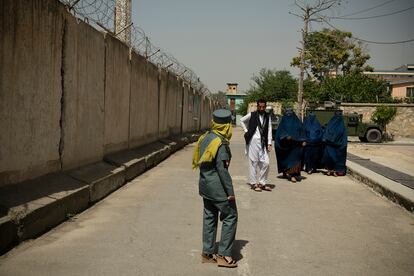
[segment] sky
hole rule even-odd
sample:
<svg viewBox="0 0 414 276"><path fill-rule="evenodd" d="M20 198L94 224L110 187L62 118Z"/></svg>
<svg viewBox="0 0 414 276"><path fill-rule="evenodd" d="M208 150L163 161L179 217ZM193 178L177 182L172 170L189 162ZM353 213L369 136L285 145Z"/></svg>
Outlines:
<svg viewBox="0 0 414 276"><path fill-rule="evenodd" d="M293 0L132 0L132 20L135 26L142 28L153 44L171 54L182 63L194 71L211 92L225 91L229 81L239 83L239 92L245 92L253 83L251 78L263 68L290 71L294 77L298 77L298 69L290 66L291 59L298 54L301 37L300 30L303 26L302 20L288 12L300 13ZM414 0L346 0L338 7L324 14L331 16L346 15L368 9L389 2L380 7L348 17L367 17L387 14L410 8L404 12L392 15L362 20L348 20L330 19L330 24L341 30L352 32L353 36L369 41L390 42L414 39ZM393 45L379 45L365 42L366 48L371 57L368 63L377 70L392 69L408 63L414 64L414 42ZM311 29L315 31L330 26L312 22ZM315 3L310 0L306 3Z"/></svg>

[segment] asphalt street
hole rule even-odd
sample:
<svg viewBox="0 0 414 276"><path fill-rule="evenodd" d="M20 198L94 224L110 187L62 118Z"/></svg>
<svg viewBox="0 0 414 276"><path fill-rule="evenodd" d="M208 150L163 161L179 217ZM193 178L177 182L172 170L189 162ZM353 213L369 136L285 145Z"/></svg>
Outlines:
<svg viewBox="0 0 414 276"><path fill-rule="evenodd" d="M246 183L247 167L241 130L235 129L231 145L233 156L230 168L234 183L239 213L239 223L236 237L235 256L240 262L237 269L219 268L212 264L204 264L200 262L201 245L202 201L198 194L198 171L191 171L191 158L194 145L189 145L154 168L138 177L87 210L36 239L25 242L0 258L0 275L414 275L414 216L397 205L376 194L372 190L348 177L329 177L321 174L305 175L306 179L294 184L277 177L274 152L271 153L271 166L270 183L275 188L270 192L254 192Z"/></svg>

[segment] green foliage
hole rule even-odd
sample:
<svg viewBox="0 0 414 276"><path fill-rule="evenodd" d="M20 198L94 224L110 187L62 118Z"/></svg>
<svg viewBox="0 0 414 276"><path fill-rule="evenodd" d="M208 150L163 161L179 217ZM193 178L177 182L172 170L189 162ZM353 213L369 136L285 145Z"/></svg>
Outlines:
<svg viewBox="0 0 414 276"><path fill-rule="evenodd" d="M397 111L398 110L394 107L384 106L378 106L373 113L371 117L371 120L376 123L380 125L385 128L387 124L388 124L395 118Z"/></svg>
<svg viewBox="0 0 414 276"><path fill-rule="evenodd" d="M315 81L312 81L311 79L308 79L304 80L304 99L309 102L317 103L321 101L323 101L323 95L321 95L320 88L320 83Z"/></svg>
<svg viewBox="0 0 414 276"><path fill-rule="evenodd" d="M337 30L331 30L326 28L321 31L310 33L305 42L306 49L305 56L305 68L312 73L313 77L319 80L322 80L327 77L333 72L337 74L341 73L346 74L353 72L361 72L365 70L372 70L372 68L364 64L369 60L370 56L363 51L363 45L359 42L355 42L352 38L352 33L348 32L344 32ZM294 57L291 62L291 66L300 67L300 57Z"/></svg>
<svg viewBox="0 0 414 276"><path fill-rule="evenodd" d="M286 110L286 109L291 108L293 109L295 104L295 100L291 99L286 99L281 101L282 105L282 113L283 115Z"/></svg>
<svg viewBox="0 0 414 276"><path fill-rule="evenodd" d="M260 70L259 75L251 77L254 83L246 93L243 104L238 106L237 111L238 114L247 114L248 103L255 102L259 99L263 99L270 102L283 101L294 101L297 96L297 82L295 78L291 75L289 71L283 70L273 70L264 68Z"/></svg>
<svg viewBox="0 0 414 276"><path fill-rule="evenodd" d="M319 83L308 80L304 83L304 96L307 101L312 102L320 102L328 100L337 100L343 102L358 102L362 103L373 102L391 102L391 96L389 90L388 92L386 82L375 78L358 73L349 73L351 74L342 75L335 77L330 77L325 79Z"/></svg>
<svg viewBox="0 0 414 276"><path fill-rule="evenodd" d="M242 104L237 105L236 109L236 113L239 114L243 115L247 114L249 100L248 97L245 97Z"/></svg>
<svg viewBox="0 0 414 276"><path fill-rule="evenodd" d="M213 93L211 94L211 98L213 101L217 101L219 103L220 107L225 108L226 106L227 101L226 97L226 93L222 91L218 91L217 93Z"/></svg>

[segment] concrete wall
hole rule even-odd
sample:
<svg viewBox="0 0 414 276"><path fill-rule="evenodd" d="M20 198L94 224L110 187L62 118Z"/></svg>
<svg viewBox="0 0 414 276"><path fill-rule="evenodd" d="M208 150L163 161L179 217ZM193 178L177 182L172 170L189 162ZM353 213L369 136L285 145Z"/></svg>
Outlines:
<svg viewBox="0 0 414 276"><path fill-rule="evenodd" d="M146 104L147 108L144 120L146 120L146 132L153 138L158 139L159 135L159 123L160 119L159 116L160 104L159 97L160 99L159 92L159 84L158 80L159 76L159 72L157 67L151 63L147 63L147 82L148 96Z"/></svg>
<svg viewBox="0 0 414 276"><path fill-rule="evenodd" d="M130 94L130 74L131 72L129 54L129 48L118 40L110 35L106 35L105 40L106 53L105 59L106 63L105 70L105 118L104 153L107 154L128 148L129 132L129 120L130 116L129 112Z"/></svg>
<svg viewBox="0 0 414 276"><path fill-rule="evenodd" d="M164 138L168 136L169 135L168 122L168 118L171 114L168 114L168 98L167 100L168 94L168 73L164 71L160 71L159 80L159 132L159 136L160 138Z"/></svg>
<svg viewBox="0 0 414 276"><path fill-rule="evenodd" d="M71 169L102 160L105 155L115 152L144 145L165 137L186 132L193 132L210 125L211 113L215 107L209 104L209 98L203 99L198 95L194 100L194 89L181 81L174 75L164 71L129 49L125 44L108 34L104 34L73 17L58 0L3 0L0 5L0 186L19 182L52 172ZM208 119L203 123L204 113Z"/></svg>
<svg viewBox="0 0 414 276"><path fill-rule="evenodd" d="M35 0L31 1L15 0L2 0L0 6L0 184L21 181L30 177L34 177L60 169L59 145L61 137L60 121L61 117L62 80L61 76L62 60L63 20L62 16L63 8L56 0Z"/></svg>
<svg viewBox="0 0 414 276"><path fill-rule="evenodd" d="M388 106L392 106L397 108L397 114L393 121L387 126L387 133L391 134L395 138L414 138L414 104L384 104ZM371 120L372 113L374 112L376 107L383 104L369 104L347 103L342 103L341 108L346 112L356 112L363 115L363 121L368 122Z"/></svg>
<svg viewBox="0 0 414 276"><path fill-rule="evenodd" d="M68 169L76 167L80 164L85 164L100 161L103 157L104 119L105 101L104 89L105 71L105 48L104 37L89 25L70 16L66 16L66 25L65 25L63 71L64 75L63 80L63 93L64 97L63 106L63 110L64 114L62 123L63 131L62 157L63 165L63 169Z"/></svg>
<svg viewBox="0 0 414 276"><path fill-rule="evenodd" d="M211 109L211 102L209 99L209 98L204 97L202 101L201 110L201 129L206 129L211 127L212 114Z"/></svg>
<svg viewBox="0 0 414 276"><path fill-rule="evenodd" d="M278 102L267 102L267 107L271 107L272 108L274 113L277 114L282 114L282 103ZM257 110L257 103L255 102L250 102L248 106L248 112L252 112Z"/></svg>
<svg viewBox="0 0 414 276"><path fill-rule="evenodd" d="M183 101L183 107L182 113L183 115L182 132L187 132L189 128L189 119L190 115L189 108L189 101L190 87L187 85L189 84L184 83L183 92L184 90Z"/></svg>
<svg viewBox="0 0 414 276"><path fill-rule="evenodd" d="M180 88L181 83L178 81L176 76L170 73L168 75L167 100L167 104L168 124L169 134L172 135L179 134L181 130L181 104L182 92Z"/></svg>
<svg viewBox="0 0 414 276"><path fill-rule="evenodd" d="M136 147L153 142L158 139L158 99L158 92L150 91L148 88L148 81L147 62L144 57L132 52L131 59L131 88L130 111L130 148Z"/></svg>

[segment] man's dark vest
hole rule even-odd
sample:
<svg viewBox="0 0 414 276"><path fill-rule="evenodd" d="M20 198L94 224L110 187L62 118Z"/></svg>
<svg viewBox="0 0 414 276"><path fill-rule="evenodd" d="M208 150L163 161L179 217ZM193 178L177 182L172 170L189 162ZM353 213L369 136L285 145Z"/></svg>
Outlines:
<svg viewBox="0 0 414 276"><path fill-rule="evenodd" d="M249 121L248 127L248 131L244 136L247 145L248 144L249 144L256 130L260 123L259 115L257 111L253 111L255 112L251 112L251 117ZM262 127L259 128L261 136L261 140L262 148L266 148L267 150L268 142L268 135L269 117L267 113L264 113L264 118Z"/></svg>

